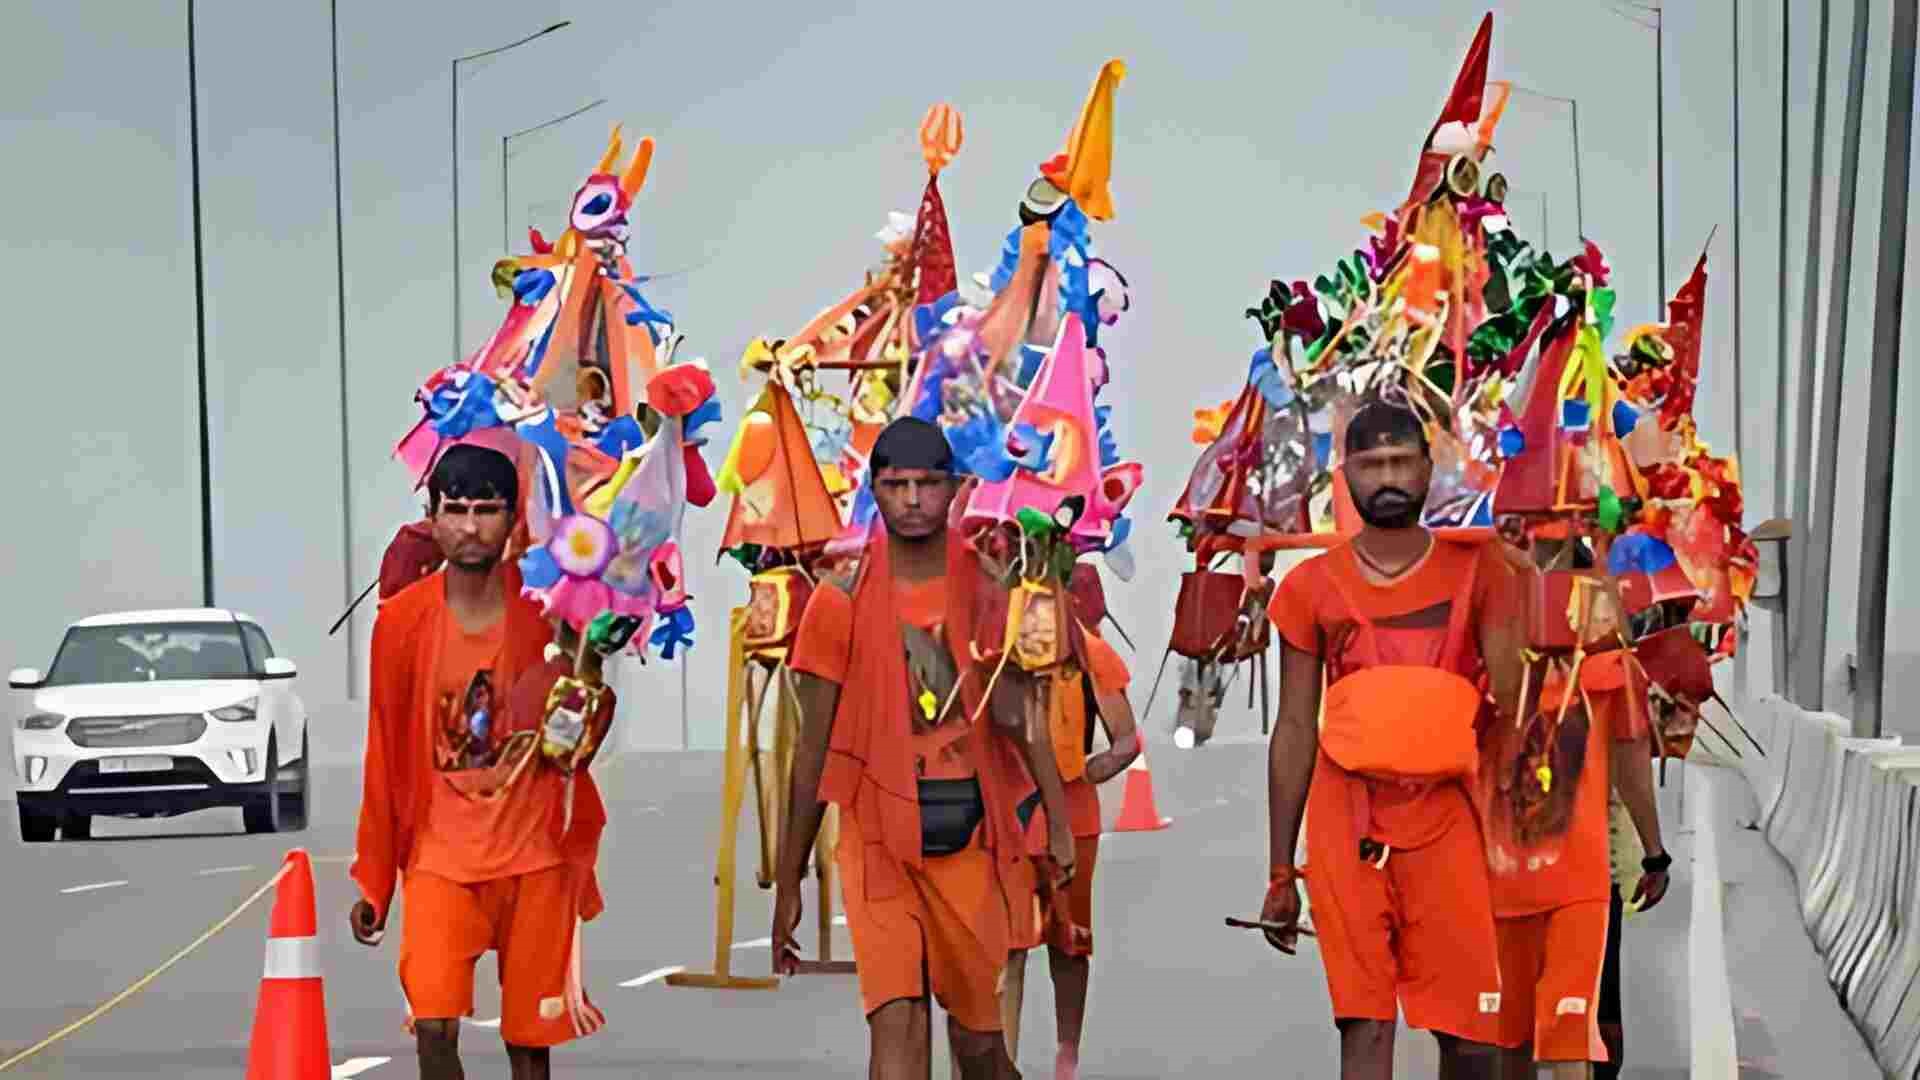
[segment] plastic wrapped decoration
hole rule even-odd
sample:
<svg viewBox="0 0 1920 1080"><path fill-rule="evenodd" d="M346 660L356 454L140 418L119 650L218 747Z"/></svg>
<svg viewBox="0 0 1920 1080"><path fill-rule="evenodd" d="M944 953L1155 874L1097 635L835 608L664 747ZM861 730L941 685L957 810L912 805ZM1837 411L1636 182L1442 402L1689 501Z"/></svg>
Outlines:
<svg viewBox="0 0 1920 1080"><path fill-rule="evenodd" d="M1111 422L1111 408L1096 402L1112 375L1106 351L1098 342L1098 328L1113 325L1131 305L1123 277L1094 253L1086 222L1112 217L1111 172L1113 96L1126 71L1123 61L1104 64L1061 153L1041 164L1019 207L1021 224L1008 235L999 266L984 281L987 291L962 292L923 309L926 344L903 398L905 412L943 426L962 470L989 485L1018 484L1021 472L1038 473L1047 459L1065 464L1068 452L1080 454L1072 467L1106 478L1089 487L1088 517L1077 528L1076 544L1084 548L1098 529L1100 550L1121 580L1131 579L1130 522L1119 512L1107 517L1101 490L1129 499L1139 468L1123 463ZM1068 324L1075 328L1075 378L1085 382L1086 427L1058 430L1026 423L1018 414L1040 408L1028 403L1082 394L1060 386L1036 397L1033 392L1064 342ZM870 500L856 506L854 524L863 526L871 514ZM1071 447L1054 443L1068 438L1082 440Z"/></svg>
<svg viewBox="0 0 1920 1080"><path fill-rule="evenodd" d="M1708 701L1717 701L1756 751L1759 745L1713 689L1710 664L1735 655L1754 581L1757 551L1742 526L1744 508L1737 460L1715 456L1698 437L1692 412L1699 376L1707 273L1705 252L1669 303L1666 323L1631 330L1615 363L1637 421L1623 442L1646 479L1647 503L1632 528L1614 544L1609 568L1621 578L1629 610L1636 619L1635 653L1651 682L1662 757L1685 757L1700 723L1740 757L1741 747L1701 713Z"/></svg>
<svg viewBox="0 0 1920 1080"><path fill-rule="evenodd" d="M1089 222L1110 220L1115 210L1110 190L1115 92L1126 74L1125 62L1114 58L1101 67L1062 152L1042 163L1019 204L1020 223L1005 238L1000 259L986 282L995 299L980 324L989 349L984 369L989 376L1003 375L1021 389L1032 383L1065 315L1077 314L1087 345L1098 350L1100 328L1111 324L1128 305L1125 279L1095 252Z"/></svg>
<svg viewBox="0 0 1920 1080"><path fill-rule="evenodd" d="M1498 373L1469 359L1475 330L1506 305L1506 296L1490 290L1490 253L1512 232L1503 207L1508 182L1491 167L1492 139L1512 87L1487 80L1492 27L1490 16L1482 21L1439 116L1423 143L1409 196L1393 213L1371 215L1365 222L1373 234L1366 245L1311 282L1274 281L1261 304L1247 313L1260 323L1269 353L1285 371L1284 385L1305 404L1307 423L1289 457L1312 462L1310 525L1289 530L1280 546L1327 545L1359 527L1335 464L1345 418L1362 398L1381 396L1407 403L1425 422L1437 465L1425 521L1430 528L1483 530L1491 524L1489 496L1498 471L1492 439L1500 393Z"/></svg>
<svg viewBox="0 0 1920 1080"><path fill-rule="evenodd" d="M532 545L521 561L524 593L541 604L544 613L585 637L587 645L604 654L625 649L643 657L650 642L667 661L693 642L694 619L690 608L678 539L686 505L686 471L681 448L683 423L711 397L714 385L703 365L670 363L657 374L648 390L661 421L652 439L625 452L615 472L605 481L585 486L570 484L563 462L573 448L557 435L551 406L520 422L516 428L535 453L534 483L528 493L527 518Z"/></svg>
<svg viewBox="0 0 1920 1080"><path fill-rule="evenodd" d="M672 317L647 301L640 288L648 279L634 273L625 248L630 235L628 215L650 169L654 142L642 138L625 170L615 174L623 143L616 125L604 155L573 197L567 230L552 244L530 229L533 253L504 259L494 266L493 279L510 306L495 334L471 356L432 375L416 394L424 415L396 450L424 484L427 464L447 442L493 428L511 428L544 409L552 409L552 428L575 449L565 455L565 473L575 488L607 481L628 452L648 441L653 420L647 397L663 351L671 351ZM704 506L713 496L712 480L700 455L699 427L718 418L718 402L709 401L684 410L682 455L690 502Z"/></svg>
<svg viewBox="0 0 1920 1080"><path fill-rule="evenodd" d="M1004 479L979 482L956 515L985 579L971 584L977 595L971 651L999 717L1025 716L1030 730L1047 730L1056 749L1079 749L1082 734L1073 710L1085 665L1085 627L1078 617L1073 589L1080 556L1109 547L1119 514L1138 488L1142 469L1133 463L1101 469L1087 362L1090 354L1076 314L1066 315L1058 338L1009 424L1009 437L1033 441L1035 432L1044 443L1020 447L1023 460ZM1060 758L1064 776L1072 777L1085 760L1068 752Z"/></svg>
<svg viewBox="0 0 1920 1080"><path fill-rule="evenodd" d="M788 339L755 338L742 362L742 372L764 373L782 384L807 427L821 472L847 526L840 536L843 546L857 546L861 528L872 519L871 495L865 489L866 457L879 433L902 408L902 391L915 377L915 364L927 339L942 325L933 310L950 310L958 301L950 230L938 183L940 173L955 159L964 141L963 117L950 104L938 103L926 110L919 128L919 148L929 174L915 215L890 211L887 224L876 236L883 248L883 261L868 270L862 286L818 314ZM822 374L846 371L850 385L843 396L823 388Z"/></svg>

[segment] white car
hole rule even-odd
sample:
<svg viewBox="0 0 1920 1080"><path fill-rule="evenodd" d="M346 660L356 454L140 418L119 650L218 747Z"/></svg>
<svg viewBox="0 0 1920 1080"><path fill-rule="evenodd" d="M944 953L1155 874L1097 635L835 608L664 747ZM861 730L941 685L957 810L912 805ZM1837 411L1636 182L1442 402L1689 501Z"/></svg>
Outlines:
<svg viewBox="0 0 1920 1080"><path fill-rule="evenodd" d="M219 806L239 806L249 833L305 829L307 812L307 710L290 686L297 669L291 661L275 656L265 632L247 615L214 608L101 614L70 626L48 671L17 669L8 679L13 689L33 691L32 704L11 733L21 837L26 842L48 842L58 828L67 839L88 839L93 816L163 817Z"/></svg>

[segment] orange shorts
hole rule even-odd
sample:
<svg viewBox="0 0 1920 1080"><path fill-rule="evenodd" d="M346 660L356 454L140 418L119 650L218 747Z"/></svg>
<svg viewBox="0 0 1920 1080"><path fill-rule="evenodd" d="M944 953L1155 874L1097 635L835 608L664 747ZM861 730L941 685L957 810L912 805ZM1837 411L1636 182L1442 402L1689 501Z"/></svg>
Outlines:
<svg viewBox="0 0 1920 1080"><path fill-rule="evenodd" d="M981 844L978 832L971 846L953 854L923 859L920 871L905 869L902 891L880 900L866 898L865 845L852 815L843 813L835 858L843 883L843 900L865 1016L891 1002L932 997L965 1029L983 1033L1002 1031L998 993L1012 938L1007 901L995 871L993 857Z"/></svg>
<svg viewBox="0 0 1920 1080"><path fill-rule="evenodd" d="M1393 850L1381 869L1361 861L1347 822L1337 818L1317 823L1336 832L1325 839L1313 836L1316 821L1310 812L1306 824L1312 856L1305 878L1315 939L1323 958L1335 1018L1394 1021L1401 1006L1409 1026L1450 1035L1472 1042L1494 1044L1499 1032L1501 981L1484 846L1473 818L1461 818L1422 848Z"/></svg>
<svg viewBox="0 0 1920 1080"><path fill-rule="evenodd" d="M550 1047L582 1036L564 1005L575 929L574 899L568 867L558 866L534 873L464 885L424 871L408 871L404 878L404 910L398 973L414 1020L449 1020L473 1015L475 963L488 950L497 951L502 1000L500 1030L504 1042L521 1047Z"/></svg>
<svg viewBox="0 0 1920 1080"><path fill-rule="evenodd" d="M1511 1048L1531 1044L1536 1062L1606 1062L1608 1058L1598 1027L1598 999L1608 934L1608 901L1578 902L1532 915L1495 921L1503 983L1500 1045Z"/></svg>

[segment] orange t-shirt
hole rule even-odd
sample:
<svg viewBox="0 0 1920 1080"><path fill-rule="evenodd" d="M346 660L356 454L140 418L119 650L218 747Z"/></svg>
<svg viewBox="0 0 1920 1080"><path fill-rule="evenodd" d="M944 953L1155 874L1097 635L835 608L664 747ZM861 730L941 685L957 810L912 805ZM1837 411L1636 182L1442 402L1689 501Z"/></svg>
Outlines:
<svg viewBox="0 0 1920 1080"><path fill-rule="evenodd" d="M557 839L566 791L564 775L538 760L527 763L512 787L494 801L483 801L470 792L493 788L506 779L523 749L504 759L500 749L513 729L539 731L540 716L514 716L506 706L513 688L496 684L495 675L506 636L506 619L477 634L467 633L449 612L445 615L440 653L430 674L437 709L424 720L433 754L427 818L416 849L413 867L462 884L535 873L564 862Z"/></svg>
<svg viewBox="0 0 1920 1080"><path fill-rule="evenodd" d="M1480 661L1475 629L1486 615L1507 603L1508 566L1492 545L1470 545L1437 539L1421 564L1390 584L1378 584L1365 573L1347 542L1298 565L1281 581L1269 605L1269 618L1288 645L1326 661L1328 685L1351 672L1349 654L1360 625L1348 614L1347 597L1373 625L1386 663L1438 664L1454 600L1467 574L1475 575L1470 599L1463 676L1478 680ZM1466 787L1455 780L1437 783L1395 783L1364 780L1333 766L1322 752L1310 788L1307 820L1328 828L1349 817L1363 795L1370 808L1371 835L1396 849L1423 847L1456 824L1474 819L1474 810ZM1422 721L1417 702L1410 702L1404 721L1412 738Z"/></svg>
<svg viewBox="0 0 1920 1080"><path fill-rule="evenodd" d="M1646 738L1645 724L1634 710L1632 695L1638 688L1626 679L1622 665L1624 650L1589 656L1583 663L1581 679L1590 707L1588 732L1572 816L1556 862L1540 869L1490 876L1496 917L1511 918L1539 913L1574 903L1609 899L1611 882L1608 833L1612 746L1616 742Z"/></svg>
<svg viewBox="0 0 1920 1080"><path fill-rule="evenodd" d="M814 591L798 628L789 661L792 669L839 685L845 682L853 636L853 607L850 595L838 587L826 584ZM939 746L919 701L910 701L916 761L926 779L965 779L976 774L967 759L958 737ZM946 580L944 575L915 583L894 578L895 609L903 622L938 636L946 613ZM943 726L967 722L964 707L956 701L944 716ZM936 717L947 703L942 696L934 705Z"/></svg>

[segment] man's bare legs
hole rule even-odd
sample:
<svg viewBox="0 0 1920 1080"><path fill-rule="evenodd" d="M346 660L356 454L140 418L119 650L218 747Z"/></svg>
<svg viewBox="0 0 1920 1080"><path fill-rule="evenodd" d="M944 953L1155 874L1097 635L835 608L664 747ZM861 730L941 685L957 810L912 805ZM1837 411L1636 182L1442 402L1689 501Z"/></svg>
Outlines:
<svg viewBox="0 0 1920 1080"><path fill-rule="evenodd" d="M459 1020L455 1019L436 1019L432 1020L417 1020L414 1025L421 1080L464 1080L465 1076L458 1053Z"/></svg>
<svg viewBox="0 0 1920 1080"><path fill-rule="evenodd" d="M1010 952L1002 983L1001 1006L1003 1029L1003 1039L1009 1057L1017 1060L1019 1043L1021 1014L1024 1002L1024 985L1027 968L1027 950L1017 949Z"/></svg>
<svg viewBox="0 0 1920 1080"><path fill-rule="evenodd" d="M1439 1080L1497 1080L1501 1077L1502 1051L1498 1048L1487 1044L1471 1042L1457 1037L1435 1032L1440 1054Z"/></svg>
<svg viewBox="0 0 1920 1080"><path fill-rule="evenodd" d="M978 1032L965 1028L949 1015L947 1024L955 1076L963 1080L1019 1080L1020 1075L1008 1054L1005 1041L999 1032Z"/></svg>
<svg viewBox="0 0 1920 1080"><path fill-rule="evenodd" d="M546 1048L529 1048L507 1044L506 1048L511 1070L511 1080L550 1080L550 1050Z"/></svg>
<svg viewBox="0 0 1920 1080"><path fill-rule="evenodd" d="M1388 1080L1392 1077L1395 1022L1372 1020L1342 1020L1335 1022L1340 1034L1341 1060L1340 1080Z"/></svg>
<svg viewBox="0 0 1920 1080"><path fill-rule="evenodd" d="M1531 1045L1525 1047L1500 1051L1501 1070L1498 1075L1498 1080L1535 1080L1541 1070L1551 1080L1592 1080L1592 1064L1585 1062L1562 1061L1558 1062L1534 1062Z"/></svg>
<svg viewBox="0 0 1920 1080"><path fill-rule="evenodd" d="M1055 1071L1055 1080L1072 1080L1076 1077L1090 980L1090 956L1073 956L1050 944L1048 951L1055 1006L1057 1043Z"/></svg>
<svg viewBox="0 0 1920 1080"><path fill-rule="evenodd" d="M930 1076L930 1008L928 1000L923 999L897 999L883 1005L869 1016L870 1042L868 1080L927 1080Z"/></svg>

